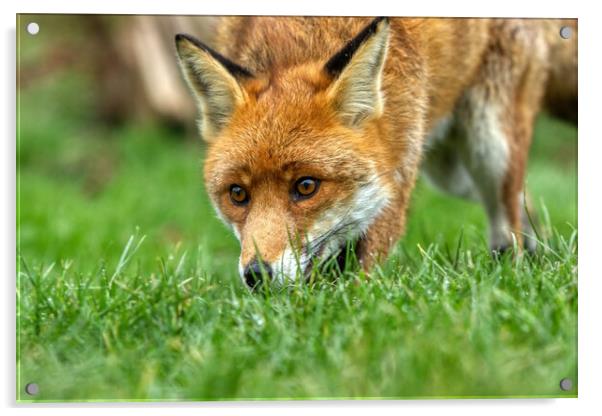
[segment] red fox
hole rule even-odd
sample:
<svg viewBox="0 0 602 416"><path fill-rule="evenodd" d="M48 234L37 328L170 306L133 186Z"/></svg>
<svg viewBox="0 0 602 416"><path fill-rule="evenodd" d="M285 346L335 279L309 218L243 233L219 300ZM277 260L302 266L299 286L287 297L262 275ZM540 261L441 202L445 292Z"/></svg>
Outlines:
<svg viewBox="0 0 602 416"><path fill-rule="evenodd" d="M263 278L280 285L305 278L312 266L336 255L350 242L354 242L359 261L366 271L385 256L403 234L410 195L421 167L430 182L454 195L481 202L488 217L491 250L500 251L512 246L534 249L532 231L526 213L524 178L534 121L546 94L546 85L554 84L555 92L548 94L554 101L576 101L577 79L576 20L389 18L233 17L221 21L216 51L188 34L175 35L180 67L198 105L200 135L209 144L204 169L207 190L220 218L231 227L241 244L239 267L241 279L252 288ZM574 34L569 41L560 37L560 27L569 26ZM551 72L553 59L560 69Z"/></svg>

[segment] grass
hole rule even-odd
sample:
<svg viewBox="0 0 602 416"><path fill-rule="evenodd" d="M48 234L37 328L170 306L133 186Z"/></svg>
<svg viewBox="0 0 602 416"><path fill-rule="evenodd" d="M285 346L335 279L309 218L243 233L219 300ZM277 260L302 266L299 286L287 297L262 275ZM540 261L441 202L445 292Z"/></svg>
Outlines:
<svg viewBox="0 0 602 416"><path fill-rule="evenodd" d="M506 396L576 397L576 389L563 393L557 385L563 376L577 380L576 128L544 115L538 122L527 181L542 220L540 232L547 248L534 257L492 259L486 248L484 215L478 206L439 194L420 183L413 197L407 235L372 281L360 281L357 272L350 271L337 280L325 279L279 291L251 294L239 284L236 268L238 249L236 240L216 218L204 192L201 175L202 145L182 139L183 133L148 124L107 128L93 119L94 92L82 93L89 80L72 75L43 82L21 93L18 156L18 401L295 399L314 398L380 398ZM33 398L23 394L25 383L37 382L41 392Z"/></svg>

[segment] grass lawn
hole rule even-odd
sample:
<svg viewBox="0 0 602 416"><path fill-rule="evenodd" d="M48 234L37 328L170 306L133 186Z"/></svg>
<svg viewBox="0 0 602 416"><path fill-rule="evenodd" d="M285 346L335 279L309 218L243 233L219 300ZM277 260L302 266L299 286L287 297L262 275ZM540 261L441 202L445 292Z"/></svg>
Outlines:
<svg viewBox="0 0 602 416"><path fill-rule="evenodd" d="M201 174L202 144L184 139L182 133L149 124L131 125L110 129L94 122L93 92L80 92L87 81L74 75L38 84L21 94L18 154L18 401L33 400L24 393L25 383L36 382L41 390L34 400L208 400L280 398L391 398L489 396L577 396L577 226L576 127L543 115L538 122L527 181L541 221L540 234L547 247L534 258L492 260L486 248L485 218L479 206L441 195L420 183L414 195L407 235L374 279L357 284L358 274L350 271L336 281L327 278L281 291L251 294L239 283L236 266L239 247L235 239L214 215L203 188ZM571 376L575 387L566 393L559 389L559 380Z"/></svg>

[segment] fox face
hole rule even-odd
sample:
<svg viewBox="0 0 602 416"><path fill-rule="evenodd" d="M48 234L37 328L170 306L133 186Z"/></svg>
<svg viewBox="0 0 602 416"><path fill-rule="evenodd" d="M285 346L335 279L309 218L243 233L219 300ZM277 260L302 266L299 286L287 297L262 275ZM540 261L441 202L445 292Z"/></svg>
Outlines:
<svg viewBox="0 0 602 416"><path fill-rule="evenodd" d="M376 19L336 54L323 60L257 74L231 61L188 35L177 35L176 40L180 65L198 106L200 135L209 143L203 171L207 190L218 215L234 232L241 244L239 271L242 281L253 288L262 277L280 285L306 277L313 265L337 254L348 242L360 239L389 201L391 184L380 162L392 157L379 139L383 134L378 122L383 110L381 81L388 40L388 22L384 19Z"/></svg>

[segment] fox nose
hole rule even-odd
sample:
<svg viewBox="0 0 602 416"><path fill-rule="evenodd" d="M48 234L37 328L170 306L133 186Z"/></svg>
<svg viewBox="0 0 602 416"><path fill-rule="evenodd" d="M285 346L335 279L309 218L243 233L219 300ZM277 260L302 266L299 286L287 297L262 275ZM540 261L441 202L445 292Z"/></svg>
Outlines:
<svg viewBox="0 0 602 416"><path fill-rule="evenodd" d="M269 264L265 262L261 262L254 259L252 262L248 264L244 271L244 279L247 285L252 289L259 285L263 280L263 275L265 274L269 280L272 276L272 270Z"/></svg>

